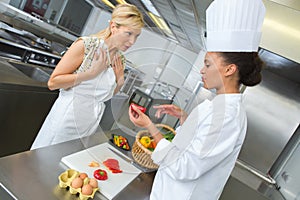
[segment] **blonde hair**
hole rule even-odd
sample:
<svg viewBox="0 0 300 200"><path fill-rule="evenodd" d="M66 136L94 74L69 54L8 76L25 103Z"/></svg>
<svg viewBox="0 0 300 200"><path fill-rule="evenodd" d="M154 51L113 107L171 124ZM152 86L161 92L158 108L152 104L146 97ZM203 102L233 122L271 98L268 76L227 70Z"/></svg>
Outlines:
<svg viewBox="0 0 300 200"><path fill-rule="evenodd" d="M131 4L118 4L114 9L112 13L112 16L111 21L116 23L118 27L119 26L126 26L135 29L141 29L144 25L144 21L142 13L139 11L137 7ZM97 37L105 39L109 37L110 37L111 33L110 26L107 27L107 28L95 34Z"/></svg>

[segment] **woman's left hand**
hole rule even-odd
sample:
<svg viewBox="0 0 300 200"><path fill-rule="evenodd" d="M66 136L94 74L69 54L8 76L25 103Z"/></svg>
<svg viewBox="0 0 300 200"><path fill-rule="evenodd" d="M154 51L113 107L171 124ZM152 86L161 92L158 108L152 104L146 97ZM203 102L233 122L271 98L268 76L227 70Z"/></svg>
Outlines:
<svg viewBox="0 0 300 200"><path fill-rule="evenodd" d="M112 67L114 71L116 77L116 81L118 85L123 85L124 81L124 66L120 55L116 55L113 60L112 65Z"/></svg>

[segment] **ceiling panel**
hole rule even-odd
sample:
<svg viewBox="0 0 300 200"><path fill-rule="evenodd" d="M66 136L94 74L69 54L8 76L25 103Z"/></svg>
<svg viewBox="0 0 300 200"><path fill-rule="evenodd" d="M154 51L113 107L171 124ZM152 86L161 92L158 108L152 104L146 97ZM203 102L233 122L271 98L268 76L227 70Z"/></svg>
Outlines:
<svg viewBox="0 0 300 200"><path fill-rule="evenodd" d="M170 27L172 29L175 36L181 45L195 52L199 52L200 50L204 48L203 38L205 30L205 11L208 6L212 0L204 0L200 2L199 0L152 0L152 2L166 22Z"/></svg>
<svg viewBox="0 0 300 200"><path fill-rule="evenodd" d="M150 29L168 38L169 36L173 41L177 40L180 45L197 53L204 48L203 41L201 35L204 35L205 25L205 16L203 16L205 10L212 0L150 0L159 13L171 30L173 37L165 33L165 31L159 29L149 16L147 9L144 5L141 0L126 0L126 2L136 5L141 11L143 13L146 24L146 28ZM97 6L110 12L113 10L100 0L89 0ZM111 3L116 4L116 0L111 0ZM202 6L199 10L198 6ZM201 15L200 17L199 12Z"/></svg>

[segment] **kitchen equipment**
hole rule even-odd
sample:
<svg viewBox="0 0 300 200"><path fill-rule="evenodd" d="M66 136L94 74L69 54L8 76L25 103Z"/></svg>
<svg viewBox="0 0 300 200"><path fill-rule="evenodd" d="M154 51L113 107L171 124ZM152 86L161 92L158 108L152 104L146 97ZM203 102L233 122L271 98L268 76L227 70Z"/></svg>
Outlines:
<svg viewBox="0 0 300 200"><path fill-rule="evenodd" d="M0 56L20 60L27 63L36 64L49 67L55 67L59 61L61 57L55 50L52 50L51 42L44 38L40 38L33 34L29 32L23 30L19 30L8 25L0 21Z"/></svg>
<svg viewBox="0 0 300 200"><path fill-rule="evenodd" d="M159 119L155 117L155 112L152 107L153 105L170 104L173 102L173 99L159 97L155 97L152 95L146 93L139 89L136 89L133 93L129 100L129 104L134 103L145 108L146 108L146 110L145 114L147 114L154 123L160 123L163 117L163 116L160 118Z"/></svg>
<svg viewBox="0 0 300 200"><path fill-rule="evenodd" d="M128 95L129 96L131 96L133 91L134 87L140 87L143 82L145 75L145 73L136 68L130 61L126 60L126 64L124 72L124 84L120 91L122 93L124 93Z"/></svg>
<svg viewBox="0 0 300 200"><path fill-rule="evenodd" d="M99 188L101 193L108 199L112 199L124 188L134 179L142 172L139 169L129 163L119 156L113 152L108 148L114 148L108 143L102 143L102 144L71 154L62 158L60 161L70 168L78 171L87 173L89 177L93 177L93 172L97 169L102 168L100 169L105 169L104 165L101 163L107 159L112 158L118 160L120 168L123 172L121 173L114 174L108 170L106 170L108 174L108 179L105 181L98 181ZM99 168L93 168L88 166L88 164L93 161L96 161L100 163L100 166Z"/></svg>
<svg viewBox="0 0 300 200"><path fill-rule="evenodd" d="M33 47L44 50L49 51L51 51L51 42L47 40L44 38L40 38L33 34L29 32L24 30L20 30L12 27L2 22L0 22L1 37L5 37L4 38L9 40L9 41L21 43L26 46L29 47Z"/></svg>
<svg viewBox="0 0 300 200"><path fill-rule="evenodd" d="M150 132L149 134L148 130L142 130L137 133L135 142L134 143L132 149L132 155L135 161L140 165L147 168L152 169L157 169L159 166L157 164L153 163L153 161L151 158L151 156L152 152L141 144L140 142L140 138L143 136L147 136L151 137ZM169 131L173 132L175 135L175 130L172 128L164 124L156 124L156 126L160 131L163 134Z"/></svg>

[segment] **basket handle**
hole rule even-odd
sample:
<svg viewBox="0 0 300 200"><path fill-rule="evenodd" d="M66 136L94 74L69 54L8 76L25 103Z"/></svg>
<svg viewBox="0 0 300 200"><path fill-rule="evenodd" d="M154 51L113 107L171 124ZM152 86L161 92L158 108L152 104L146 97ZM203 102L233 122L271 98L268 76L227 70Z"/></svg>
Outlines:
<svg viewBox="0 0 300 200"><path fill-rule="evenodd" d="M175 134L176 134L175 130L171 127L165 124L156 124L154 125L158 128L161 127L167 129L171 131Z"/></svg>

